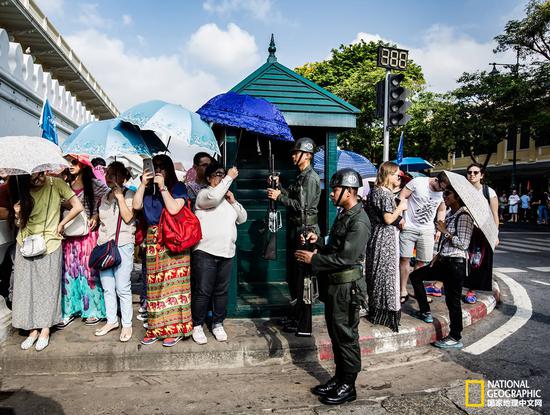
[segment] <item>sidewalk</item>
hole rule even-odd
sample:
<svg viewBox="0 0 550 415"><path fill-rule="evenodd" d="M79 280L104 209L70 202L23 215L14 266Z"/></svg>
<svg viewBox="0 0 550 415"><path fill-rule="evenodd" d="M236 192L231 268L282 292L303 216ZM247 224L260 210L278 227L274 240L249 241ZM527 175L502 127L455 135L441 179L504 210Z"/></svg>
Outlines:
<svg viewBox="0 0 550 415"><path fill-rule="evenodd" d="M227 319L225 325L230 340L223 343L218 342L207 332L208 341L207 345L198 345L189 338L170 348L163 347L160 342L147 346L141 345L139 341L146 331L134 316L134 336L127 344L118 341L119 331L114 331L103 337L93 336L98 326L86 327L79 319L63 330L52 333L50 345L43 352L37 352L33 349L22 351L19 346L25 337L15 331L0 349L0 373L14 375L115 372L130 371L165 371L195 369L252 367L291 363L304 364L332 360L331 344L322 316L315 316L314 321L314 336L310 338L299 338L281 331L273 321L265 319ZM404 306L399 334L384 327L374 326L362 317L360 325L360 343L363 356L385 353L426 345L448 333L448 316L444 298L435 298L431 306L435 323L427 324L411 316L411 311L417 308L416 301L411 300ZM498 285L493 295L480 294L478 302L473 305L463 305L463 318L465 327L487 316L494 308L498 299Z"/></svg>

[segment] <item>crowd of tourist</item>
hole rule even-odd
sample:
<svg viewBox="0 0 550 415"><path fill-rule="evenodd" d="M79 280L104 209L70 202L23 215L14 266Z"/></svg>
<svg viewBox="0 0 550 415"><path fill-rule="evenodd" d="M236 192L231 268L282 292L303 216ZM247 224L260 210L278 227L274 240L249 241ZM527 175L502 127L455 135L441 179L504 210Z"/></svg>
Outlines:
<svg viewBox="0 0 550 415"><path fill-rule="evenodd" d="M29 332L21 347L24 351L34 346L39 351L48 346L51 328L63 329L79 318L89 327L104 322L95 332L95 336L103 336L121 327L119 338L123 343L131 340L133 314L131 280L136 250L141 253L144 279L140 316L147 330L141 343L150 344L160 340L165 347L173 346L185 337L192 336L199 345L207 342L203 327L211 303L213 312L213 334L218 341L228 340L223 326L227 305L227 296L237 235L236 225L246 221L247 212L228 189L239 173L235 167L227 171L206 153L198 153L194 159L194 175L186 184L178 180L172 160L167 155L157 155L152 160L152 169L144 169L137 191L129 189L130 171L118 160L108 165L101 159L92 160L82 155L66 155L70 168L58 175L41 173L8 177L0 187L0 219L7 220L18 229L11 280L7 288L11 305L13 327ZM182 250L170 250L161 241L160 224L163 214L185 220L184 215L199 221L199 241ZM192 197L196 216L191 212L189 204Z"/></svg>
<svg viewBox="0 0 550 415"><path fill-rule="evenodd" d="M152 158L152 170L145 168L136 191L129 189L130 172L123 163L116 161L106 166L104 161L80 155L67 155L68 170L56 177L42 173L11 177L0 188L0 219L7 219L19 230L14 258L11 294L14 327L30 331L20 348L43 350L48 344L51 327L62 329L77 319L90 326L105 322L94 334L102 336L120 328L120 341L126 342L132 338L133 315L131 277L136 257L141 256L142 274L140 305L137 316L147 330L142 342L147 345L160 341L169 348L190 335L199 345L208 342L204 326L210 314L212 322L211 330L216 341L228 340L223 325L226 314L229 288L237 235L236 226L247 221L247 212L229 189L240 173L234 166L227 170L207 153L198 153L193 160L193 169L184 182L178 180L172 159L164 154ZM476 303L478 290L491 290L493 253L484 235L476 227L459 194L450 186L443 173L435 177L418 177L408 181L397 164L386 162L380 166L374 186L363 204L371 223L371 235L366 245L365 275L367 319L398 332L402 305L411 298L406 286L410 279L419 308L416 316L428 323L433 322L427 296L446 296L451 322L451 334L437 343L442 347L461 347L461 302ZM474 162L467 169L467 179L486 199L497 227L509 214L511 221L538 219L538 223L548 223L549 194L498 194L484 183L484 167ZM195 245L176 251L159 242L163 214L177 216L191 210L200 224L201 236ZM108 253L108 244L115 244L118 258L115 267L97 266L98 246ZM35 235L40 235L45 245L36 249ZM469 289L462 297L462 287ZM425 288L424 281L433 282Z"/></svg>

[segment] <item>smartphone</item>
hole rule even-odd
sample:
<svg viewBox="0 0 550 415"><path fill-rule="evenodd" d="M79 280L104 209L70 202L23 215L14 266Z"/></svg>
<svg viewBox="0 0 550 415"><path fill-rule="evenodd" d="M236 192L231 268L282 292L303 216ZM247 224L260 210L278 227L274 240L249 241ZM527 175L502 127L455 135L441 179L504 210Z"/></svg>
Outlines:
<svg viewBox="0 0 550 415"><path fill-rule="evenodd" d="M147 158L143 159L143 171L148 170L154 174L155 172L153 161L151 158ZM153 194L155 194L155 186L152 181L148 184L147 188L152 188Z"/></svg>
<svg viewBox="0 0 550 415"><path fill-rule="evenodd" d="M146 168L148 170L154 174L155 171L153 161L151 158L147 158L143 159L143 169L145 172Z"/></svg>

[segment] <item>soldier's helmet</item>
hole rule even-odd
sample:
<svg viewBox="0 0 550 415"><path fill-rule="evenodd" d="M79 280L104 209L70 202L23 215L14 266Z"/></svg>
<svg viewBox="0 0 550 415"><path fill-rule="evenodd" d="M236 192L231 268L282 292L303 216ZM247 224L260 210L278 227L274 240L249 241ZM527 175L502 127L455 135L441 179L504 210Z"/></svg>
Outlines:
<svg viewBox="0 0 550 415"><path fill-rule="evenodd" d="M362 179L358 172L351 168L345 168L337 171L332 177L330 183L330 187L343 187L358 188L362 186Z"/></svg>
<svg viewBox="0 0 550 415"><path fill-rule="evenodd" d="M314 140L308 137L303 137L296 140L296 141L291 151L291 152L298 151L306 152L314 154L316 147Z"/></svg>

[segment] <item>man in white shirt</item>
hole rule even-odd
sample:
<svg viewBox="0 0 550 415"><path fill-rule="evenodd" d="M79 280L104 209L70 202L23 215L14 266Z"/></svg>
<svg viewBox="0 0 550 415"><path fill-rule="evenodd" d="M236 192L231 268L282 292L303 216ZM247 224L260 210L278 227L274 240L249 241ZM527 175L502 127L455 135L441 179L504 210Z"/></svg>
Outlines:
<svg viewBox="0 0 550 415"><path fill-rule="evenodd" d="M435 178L419 177L412 180L400 191L399 199L408 199L408 209L404 213L405 224L400 235L400 260L401 304L408 300L407 286L410 270L410 260L413 256L414 249L416 246L416 259L415 270L432 261L435 241L439 240L440 232L436 232L434 221L437 213L437 220L444 220L446 211L445 205L443 201L442 193L445 189L446 185L444 173L442 172Z"/></svg>
<svg viewBox="0 0 550 415"><path fill-rule="evenodd" d="M509 197L508 201L509 203L509 213L511 217L510 220L512 222L517 222L518 220L518 207L520 199L519 195L518 195L516 190L514 189Z"/></svg>

